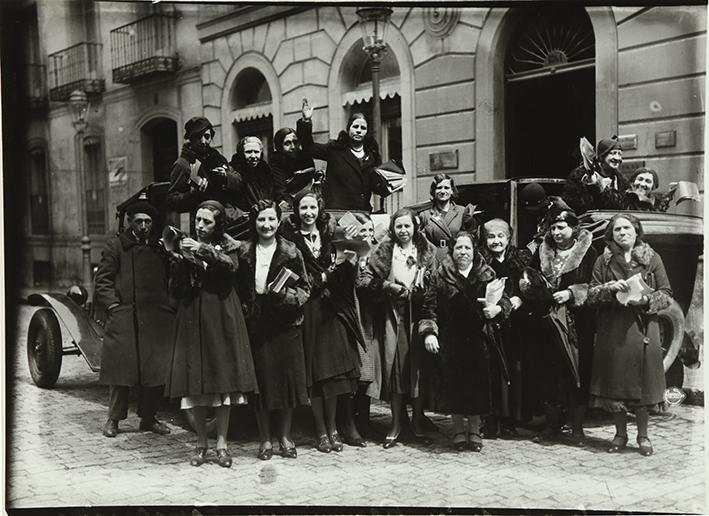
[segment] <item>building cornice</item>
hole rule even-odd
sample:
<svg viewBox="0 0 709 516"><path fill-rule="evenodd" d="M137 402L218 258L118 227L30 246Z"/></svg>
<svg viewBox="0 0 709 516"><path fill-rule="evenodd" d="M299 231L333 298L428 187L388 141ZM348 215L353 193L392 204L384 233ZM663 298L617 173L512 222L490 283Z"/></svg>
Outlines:
<svg viewBox="0 0 709 516"><path fill-rule="evenodd" d="M297 6L279 5L253 5L236 8L231 12L213 19L204 22L197 25L198 39L202 43L216 39L237 32L297 13L306 11L312 9L314 5L301 5Z"/></svg>

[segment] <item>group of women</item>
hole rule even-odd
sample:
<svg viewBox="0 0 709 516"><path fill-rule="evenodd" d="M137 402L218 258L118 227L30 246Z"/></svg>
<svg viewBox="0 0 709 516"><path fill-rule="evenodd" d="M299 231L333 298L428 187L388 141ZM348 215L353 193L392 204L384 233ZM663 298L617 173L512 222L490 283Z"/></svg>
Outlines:
<svg viewBox="0 0 709 516"><path fill-rule="evenodd" d="M370 398L389 402L392 422L382 447L396 446L407 424L412 437L426 443L434 426L423 409L452 414L454 448L481 452L484 438L516 434L513 409L525 390L546 410L546 427L537 439L556 439L566 409L572 422L573 442L584 444L583 413L588 404L614 412L617 433L607 451L617 452L627 445L626 413L635 410L638 428L637 443L643 456L653 452L648 436L648 410L663 402L664 382L657 312L669 304L671 292L661 259L642 239L642 224L630 213L620 213L609 222L604 251L599 257L572 210L553 210L547 215L550 229L535 255L510 245L512 229L504 219L483 220L471 207L457 205L454 179L439 173L431 185L432 208L419 214L405 207L392 214L386 235L376 242L368 198L383 187L373 169L380 160L375 141L368 137L365 116L354 114L338 139L322 145L311 141L311 108L305 103L296 133L311 156L329 161L323 196L305 189L292 198L293 213L285 218L276 200L260 200L249 210L249 240L238 242L225 233L226 210L218 200L203 200L195 209L195 237L181 240L183 254L174 256L171 273L171 292L179 301L176 338L165 392L193 414L198 442L189 462L196 467L205 462L208 446L205 422L206 407L215 407L217 420L216 461L223 467L232 466L226 440L230 406L248 402L255 407L260 437L259 459L270 460L276 443L281 457L296 458L298 453L290 432L293 408L308 404L312 407L317 451L325 453L367 445ZM630 291L629 278L639 273L653 291L620 304L617 294ZM366 256L338 252L336 239L366 240L372 247ZM359 224L344 227L344 237L336 235L342 210L355 210Z"/></svg>

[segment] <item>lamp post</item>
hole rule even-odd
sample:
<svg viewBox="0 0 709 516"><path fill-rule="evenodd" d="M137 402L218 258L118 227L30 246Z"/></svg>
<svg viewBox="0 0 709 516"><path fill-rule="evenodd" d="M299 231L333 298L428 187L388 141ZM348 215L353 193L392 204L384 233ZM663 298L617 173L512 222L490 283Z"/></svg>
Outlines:
<svg viewBox="0 0 709 516"><path fill-rule="evenodd" d="M70 94L69 101L69 105L72 116L72 123L77 133L76 148L76 158L78 166L78 201L81 237L83 287L87 289L89 295L88 300L92 298L92 285L91 262L90 254L91 250L91 243L88 233L88 225L85 198L85 171L83 155L83 140L84 134L87 124L87 116L89 109L89 101L86 93L80 90L75 90Z"/></svg>
<svg viewBox="0 0 709 516"><path fill-rule="evenodd" d="M362 32L363 48L369 57L372 78L373 126L371 131L375 139L379 142L379 134L381 126L381 116L379 71L383 57L386 51L385 35L393 9L386 7L364 7L356 10Z"/></svg>

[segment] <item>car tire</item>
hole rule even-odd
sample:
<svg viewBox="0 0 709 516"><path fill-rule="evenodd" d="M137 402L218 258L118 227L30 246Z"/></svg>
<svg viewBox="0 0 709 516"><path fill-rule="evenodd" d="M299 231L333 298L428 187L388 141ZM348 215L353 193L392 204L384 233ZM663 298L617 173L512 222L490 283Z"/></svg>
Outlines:
<svg viewBox="0 0 709 516"><path fill-rule="evenodd" d="M216 417L213 409L208 408L207 412L206 423L207 435L212 438L216 437ZM191 410L185 410L185 416L189 425L194 432L195 429L195 424L192 412Z"/></svg>
<svg viewBox="0 0 709 516"><path fill-rule="evenodd" d="M59 376L62 362L62 341L60 325L54 312L48 308L41 308L35 312L30 321L27 338L27 345L28 363L31 377L37 386L43 388L52 388L56 383Z"/></svg>
<svg viewBox="0 0 709 516"><path fill-rule="evenodd" d="M670 305L657 313L660 320L660 326L661 344L663 352L663 363L664 371L667 373L680 352L685 333L685 323L683 311L676 301L672 300Z"/></svg>

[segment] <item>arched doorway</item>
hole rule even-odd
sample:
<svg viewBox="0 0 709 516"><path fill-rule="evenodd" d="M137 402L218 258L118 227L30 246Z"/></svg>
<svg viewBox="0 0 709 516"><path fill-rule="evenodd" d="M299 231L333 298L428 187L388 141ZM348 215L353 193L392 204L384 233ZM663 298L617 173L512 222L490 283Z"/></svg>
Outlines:
<svg viewBox="0 0 709 516"><path fill-rule="evenodd" d="M511 10L512 35L505 50L504 73L505 133L505 169L507 177L556 177L565 178L580 160L578 149L579 138L584 136L594 143L596 123L596 81L595 64L596 60L594 31L590 18L583 8L558 9L541 7L533 10Z"/></svg>
<svg viewBox="0 0 709 516"><path fill-rule="evenodd" d="M152 171L151 177L146 177L145 180L158 182L169 181L170 171L174 162L178 157L178 134L176 121L165 117L158 117L150 120L141 127L141 137L143 148L143 165L146 176Z"/></svg>
<svg viewBox="0 0 709 516"><path fill-rule="evenodd" d="M267 161L272 142L273 132L272 95L267 81L263 74L257 69L253 67L248 67L241 71L235 79L230 102L233 118L234 130L237 140L234 144L246 136L256 136L261 140L264 146L263 158Z"/></svg>

